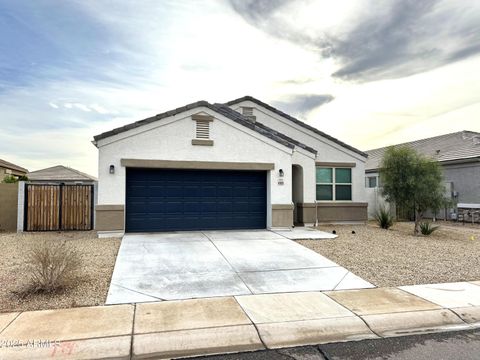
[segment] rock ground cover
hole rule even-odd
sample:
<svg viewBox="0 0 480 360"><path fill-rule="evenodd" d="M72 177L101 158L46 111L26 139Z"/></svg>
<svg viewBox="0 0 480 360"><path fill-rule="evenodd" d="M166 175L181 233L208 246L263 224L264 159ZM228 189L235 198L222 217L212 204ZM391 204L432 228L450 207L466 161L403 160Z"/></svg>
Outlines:
<svg viewBox="0 0 480 360"><path fill-rule="evenodd" d="M349 270L364 279L379 287L464 281L472 281L480 279L480 226L468 224L467 225L447 223L439 221L440 228L429 237L413 235L413 222L398 222L389 230L380 229L373 221L365 225L322 225L317 228L329 232L336 231L338 238L330 240L299 240L298 243L317 252Z"/></svg>
<svg viewBox="0 0 480 360"><path fill-rule="evenodd" d="M64 308L83 306L104 305L116 257L121 240L116 238L97 239L95 232L43 232L41 233L0 233L0 312L4 312ZM77 251L81 260L81 268L69 287L59 293L51 294L37 294L24 297L17 295L25 288L29 279L28 266L26 260L26 254L32 246L40 241L62 241L64 240Z"/></svg>

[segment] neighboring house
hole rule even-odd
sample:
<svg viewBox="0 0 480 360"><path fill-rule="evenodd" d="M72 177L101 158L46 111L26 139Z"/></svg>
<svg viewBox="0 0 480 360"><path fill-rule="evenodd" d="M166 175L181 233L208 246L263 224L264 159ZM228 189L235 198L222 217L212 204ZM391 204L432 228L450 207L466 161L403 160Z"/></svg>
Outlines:
<svg viewBox="0 0 480 360"><path fill-rule="evenodd" d="M28 170L24 168L14 164L1 159L0 160L0 183L4 178L5 176L10 175L17 177L23 176L27 174Z"/></svg>
<svg viewBox="0 0 480 360"><path fill-rule="evenodd" d="M30 183L51 183L78 184L87 185L96 183L97 179L92 176L69 167L61 165L51 167L31 172L27 174Z"/></svg>
<svg viewBox="0 0 480 360"><path fill-rule="evenodd" d="M95 136L94 143L99 150L99 179L96 229L100 231L137 232L179 230L225 229L257 229L277 227L291 227L296 223L364 221L368 218L364 181L366 154L254 98L248 96L222 104L211 104L205 101L196 102Z"/></svg>
<svg viewBox="0 0 480 360"><path fill-rule="evenodd" d="M462 131L396 145L394 146L407 146L426 156L433 158L441 164L444 177L447 196L457 203L480 203L480 132ZM366 176L365 181L369 206L370 218L384 201L381 195L381 184L379 180L379 168L385 151L387 147L366 151L369 155L365 169ZM438 219L451 218L452 209L444 209L436 214Z"/></svg>

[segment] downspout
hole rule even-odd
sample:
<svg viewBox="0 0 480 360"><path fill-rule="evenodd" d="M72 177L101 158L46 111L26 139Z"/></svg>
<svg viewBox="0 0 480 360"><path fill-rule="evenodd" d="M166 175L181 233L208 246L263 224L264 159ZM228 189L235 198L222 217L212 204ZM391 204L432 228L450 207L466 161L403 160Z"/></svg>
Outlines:
<svg viewBox="0 0 480 360"><path fill-rule="evenodd" d="M316 217L315 226L316 227L318 227L318 211L317 200L315 200Z"/></svg>

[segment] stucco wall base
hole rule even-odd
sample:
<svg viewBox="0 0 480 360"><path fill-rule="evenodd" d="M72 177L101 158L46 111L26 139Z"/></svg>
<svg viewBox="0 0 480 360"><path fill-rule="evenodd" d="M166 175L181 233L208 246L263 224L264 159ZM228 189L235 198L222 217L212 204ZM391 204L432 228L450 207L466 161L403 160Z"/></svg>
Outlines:
<svg viewBox="0 0 480 360"><path fill-rule="evenodd" d="M96 213L96 223L95 229L98 231L124 231L124 205L97 205L95 209Z"/></svg>
<svg viewBox="0 0 480 360"><path fill-rule="evenodd" d="M327 222L363 222L368 220L368 212L367 214L368 203L317 203L318 222L324 223Z"/></svg>
<svg viewBox="0 0 480 360"><path fill-rule="evenodd" d="M294 204L277 204L272 206L272 228L284 228L288 227L289 228L293 226L293 216Z"/></svg>
<svg viewBox="0 0 480 360"><path fill-rule="evenodd" d="M350 203L297 203L297 216L299 224L310 224L315 222L318 213L318 223L324 223L328 222L332 223L353 222L365 222L368 218L367 210L368 204L366 203L361 203L354 202Z"/></svg>
<svg viewBox="0 0 480 360"><path fill-rule="evenodd" d="M308 224L315 223L316 211L315 207L316 203L298 203L297 206L297 218L299 223L304 224Z"/></svg>
<svg viewBox="0 0 480 360"><path fill-rule="evenodd" d="M120 238L124 236L124 231L97 231L97 234L98 238Z"/></svg>

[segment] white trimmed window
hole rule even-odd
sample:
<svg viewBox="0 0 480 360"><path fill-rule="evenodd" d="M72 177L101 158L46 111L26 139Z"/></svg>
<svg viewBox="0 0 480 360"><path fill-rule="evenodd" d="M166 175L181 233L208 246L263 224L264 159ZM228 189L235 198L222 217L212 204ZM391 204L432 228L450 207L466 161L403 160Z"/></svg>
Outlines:
<svg viewBox="0 0 480 360"><path fill-rule="evenodd" d="M376 176L367 176L366 179L366 187L369 188L374 188L378 187L378 177Z"/></svg>
<svg viewBox="0 0 480 360"><path fill-rule="evenodd" d="M352 168L332 167L316 167L316 199L319 201L352 201Z"/></svg>

